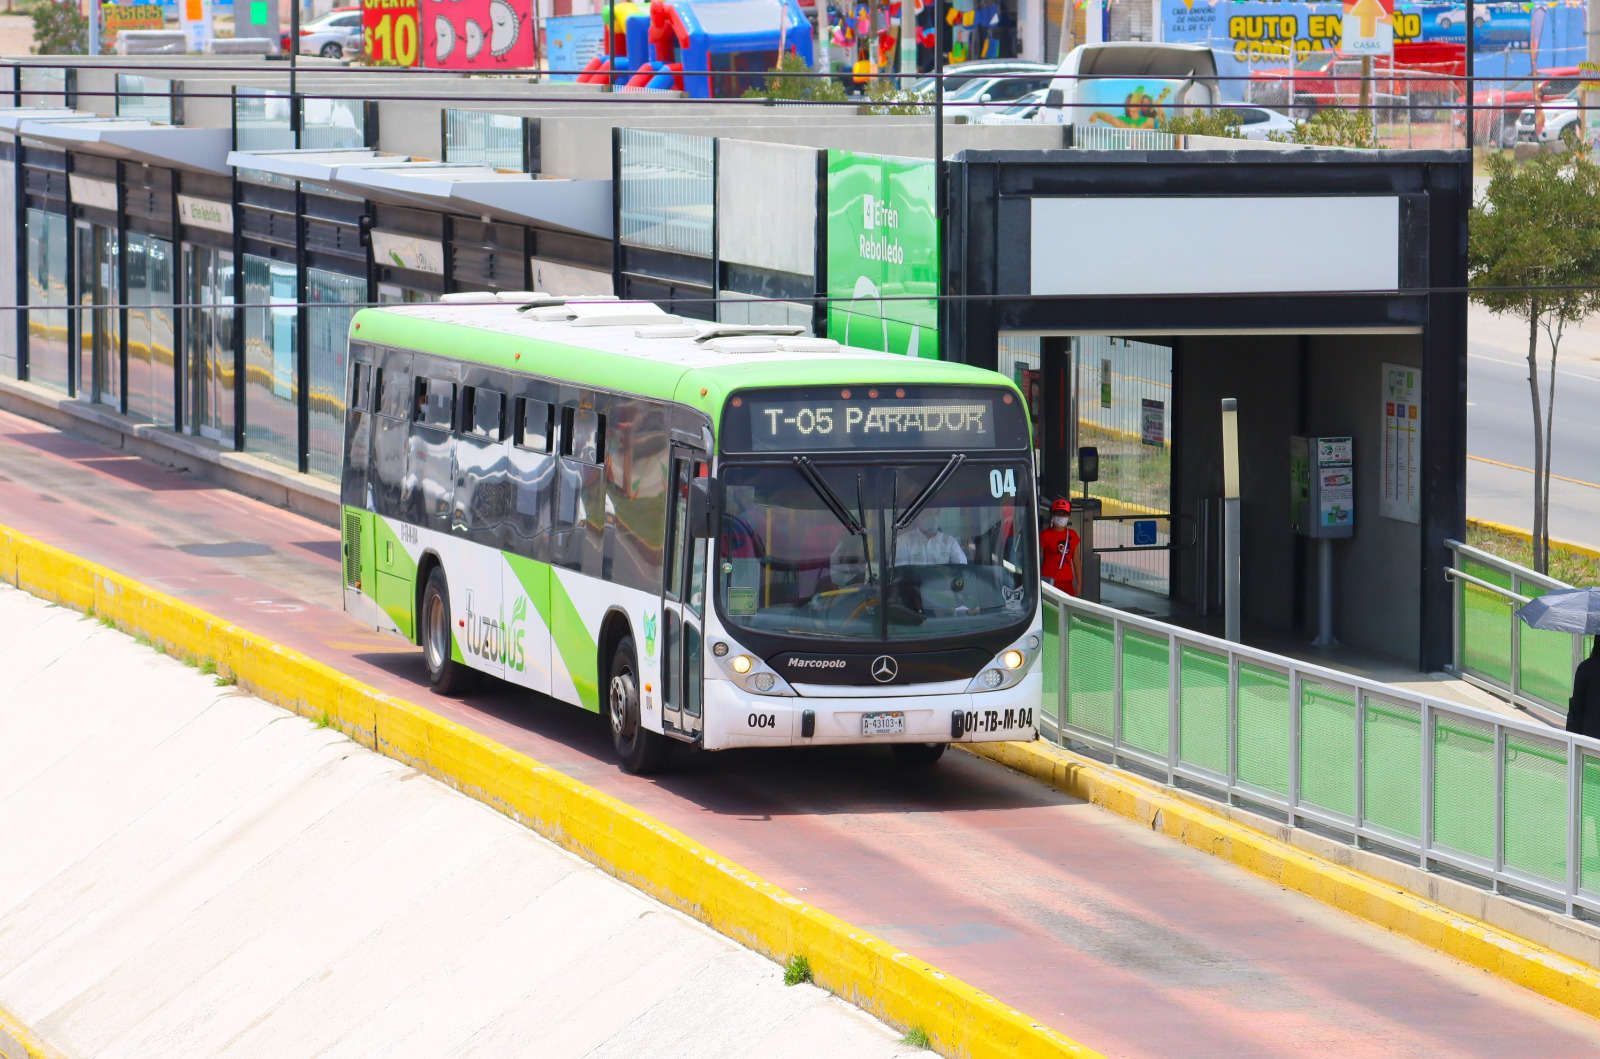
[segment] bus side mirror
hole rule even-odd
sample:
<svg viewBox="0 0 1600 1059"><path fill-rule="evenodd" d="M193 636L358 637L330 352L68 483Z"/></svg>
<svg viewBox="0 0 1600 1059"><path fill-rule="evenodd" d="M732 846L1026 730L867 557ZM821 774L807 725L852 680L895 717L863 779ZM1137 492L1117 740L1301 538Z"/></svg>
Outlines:
<svg viewBox="0 0 1600 1059"><path fill-rule="evenodd" d="M715 495L716 480L711 478L697 478L690 484L689 502L688 532L693 538L707 539L715 536L718 531L721 519Z"/></svg>

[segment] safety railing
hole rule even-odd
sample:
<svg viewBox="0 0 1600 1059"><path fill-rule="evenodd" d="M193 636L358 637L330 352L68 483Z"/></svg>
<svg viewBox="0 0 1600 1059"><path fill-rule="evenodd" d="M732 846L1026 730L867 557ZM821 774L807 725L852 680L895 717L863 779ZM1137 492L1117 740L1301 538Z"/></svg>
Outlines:
<svg viewBox="0 0 1600 1059"><path fill-rule="evenodd" d="M1510 703L1562 719L1566 714L1573 672L1584 653L1584 636L1530 628L1515 617L1515 611L1526 602L1549 591L1572 588L1567 584L1455 540L1448 540L1454 559L1446 574L1453 581L1453 671L1467 681L1507 698Z"/></svg>
<svg viewBox="0 0 1600 1059"><path fill-rule="evenodd" d="M1111 761L1252 809L1278 813L1293 827L1309 827L1434 871L1443 868L1478 879L1496 891L1553 905L1569 915L1600 912L1600 741L1576 737L1533 721L1501 716L1252 648L1065 595L1045 585L1046 683L1042 728L1047 738L1087 749Z"/></svg>
<svg viewBox="0 0 1600 1059"><path fill-rule="evenodd" d="M1073 126L1071 146L1078 150L1172 150L1178 148L1177 137L1170 133L1152 129L1126 129L1082 123Z"/></svg>

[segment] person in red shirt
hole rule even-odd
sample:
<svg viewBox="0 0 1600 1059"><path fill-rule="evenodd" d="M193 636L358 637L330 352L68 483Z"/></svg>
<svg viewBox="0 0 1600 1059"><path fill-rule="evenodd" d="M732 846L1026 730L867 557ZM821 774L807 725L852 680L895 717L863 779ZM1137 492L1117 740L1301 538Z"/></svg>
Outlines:
<svg viewBox="0 0 1600 1059"><path fill-rule="evenodd" d="M1049 524L1040 534L1041 578L1070 595L1077 595L1074 565L1080 540L1079 534L1069 526L1070 500L1062 498L1053 502Z"/></svg>

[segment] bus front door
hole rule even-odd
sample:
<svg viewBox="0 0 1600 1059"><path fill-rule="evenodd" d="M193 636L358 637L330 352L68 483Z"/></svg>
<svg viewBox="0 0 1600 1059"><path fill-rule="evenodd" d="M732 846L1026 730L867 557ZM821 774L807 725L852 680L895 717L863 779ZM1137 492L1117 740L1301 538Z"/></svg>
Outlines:
<svg viewBox="0 0 1600 1059"><path fill-rule="evenodd" d="M698 736L703 728L702 686L703 658L702 618L706 586L705 572L708 541L695 535L689 526L690 486L694 478L706 472L705 454L674 447L672 462L672 484L662 604L662 645L660 681L664 731L688 739Z"/></svg>

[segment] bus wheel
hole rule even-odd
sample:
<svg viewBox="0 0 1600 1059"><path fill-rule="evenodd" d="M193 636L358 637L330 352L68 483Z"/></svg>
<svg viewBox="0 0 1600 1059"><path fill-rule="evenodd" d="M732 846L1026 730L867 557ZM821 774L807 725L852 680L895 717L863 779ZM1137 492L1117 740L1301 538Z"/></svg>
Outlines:
<svg viewBox="0 0 1600 1059"><path fill-rule="evenodd" d="M617 645L610 664L607 703L607 713L614 747L624 770L633 774L647 774L657 770L664 761L667 745L663 736L646 730L641 723L638 669L632 637L624 636Z"/></svg>
<svg viewBox="0 0 1600 1059"><path fill-rule="evenodd" d="M900 743L890 745L897 766L903 768L924 768L931 767L943 756L948 744L942 743Z"/></svg>
<svg viewBox="0 0 1600 1059"><path fill-rule="evenodd" d="M421 611L421 637L428 677L434 690L442 694L452 694L465 690L467 675L465 668L451 658L451 617L446 577L441 567L435 567L430 574L424 590Z"/></svg>

